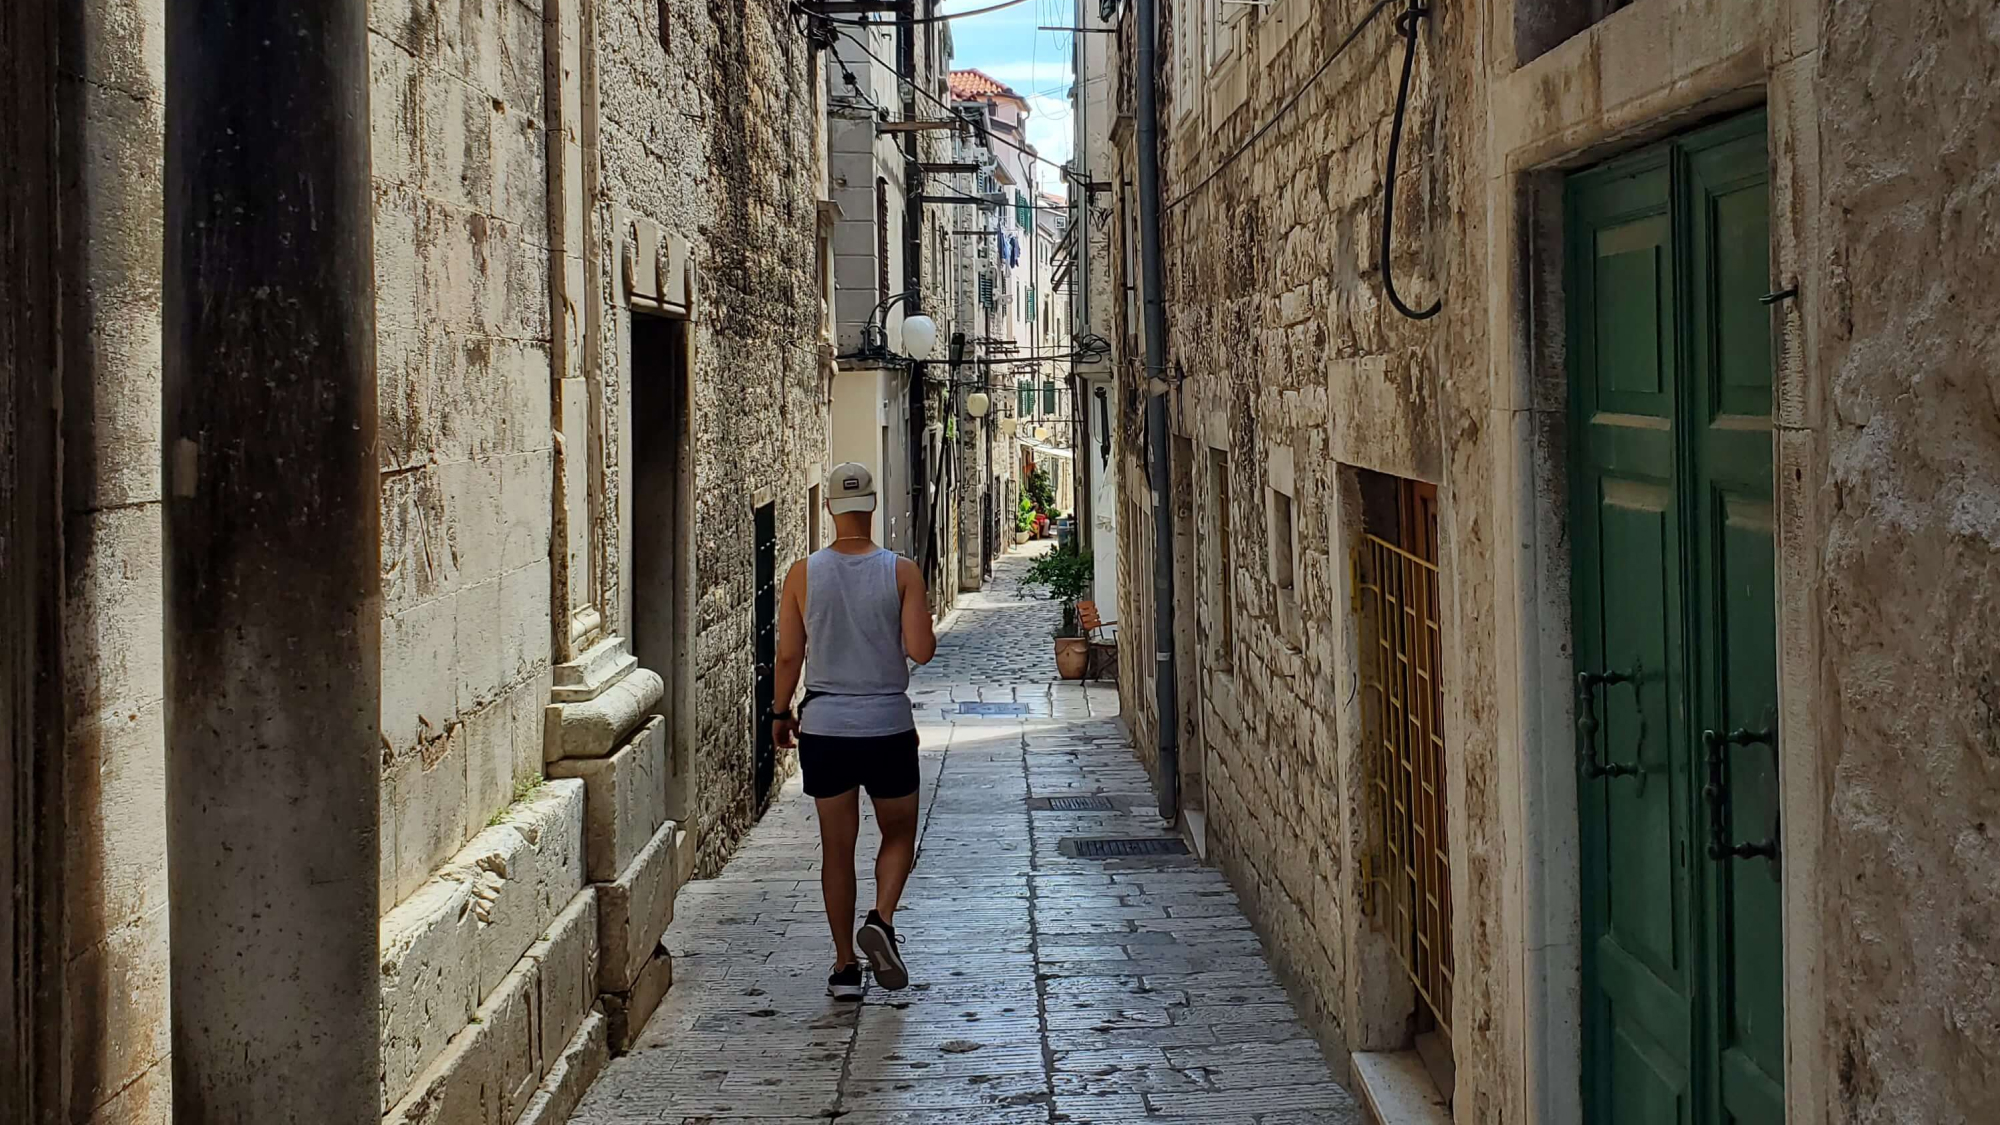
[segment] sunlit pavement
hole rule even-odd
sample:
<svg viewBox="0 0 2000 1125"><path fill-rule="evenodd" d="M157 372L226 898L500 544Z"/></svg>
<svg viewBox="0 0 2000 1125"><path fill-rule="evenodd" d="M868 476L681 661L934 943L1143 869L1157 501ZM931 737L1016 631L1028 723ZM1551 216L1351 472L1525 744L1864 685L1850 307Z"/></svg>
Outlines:
<svg viewBox="0 0 2000 1125"><path fill-rule="evenodd" d="M571 1120L588 1125L635 1122L884 1125L1172 1122L1211 1125L1300 1125L1363 1120L1297 1019L1224 878L1186 855L1101 859L1075 857L1077 839L1170 837L1118 721L1116 688L1054 681L1051 638L1057 607L1015 595L1025 556L1003 559L987 592L963 597L933 661L913 684L924 747L924 822L918 863L896 921L914 983L901 993L870 986L865 1003L838 1005L823 994L833 954L819 895L819 850L811 805L794 778L719 877L686 886L664 943L675 957L674 985L634 1052L611 1063ZM863 825L862 908L872 901L873 827ZM1047 798L1107 797L1096 810L1043 809Z"/></svg>

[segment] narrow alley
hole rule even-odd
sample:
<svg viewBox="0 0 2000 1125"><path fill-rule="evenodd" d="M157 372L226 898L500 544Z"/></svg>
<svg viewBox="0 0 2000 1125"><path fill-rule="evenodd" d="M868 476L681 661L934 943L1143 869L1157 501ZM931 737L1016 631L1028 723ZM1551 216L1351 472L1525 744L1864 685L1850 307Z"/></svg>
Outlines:
<svg viewBox="0 0 2000 1125"><path fill-rule="evenodd" d="M611 1063L571 1119L581 1125L826 1121L871 1125L1177 1122L1211 1125L1301 1125L1362 1120L1295 1014L1222 874L1186 855L1079 859L1075 844L1091 839L1171 839L1118 720L1115 686L1052 682L1048 640L1058 606L1015 594L1027 554L1004 557L987 592L965 598L940 639L939 655L912 683L924 744L924 821L918 863L897 920L915 983L901 994L872 988L862 1006L837 1005L823 994L830 949L818 884L819 856L812 808L795 777L718 878L684 886L663 944L674 957L674 986L633 1051ZM872 825L863 825L861 902L871 901Z"/></svg>

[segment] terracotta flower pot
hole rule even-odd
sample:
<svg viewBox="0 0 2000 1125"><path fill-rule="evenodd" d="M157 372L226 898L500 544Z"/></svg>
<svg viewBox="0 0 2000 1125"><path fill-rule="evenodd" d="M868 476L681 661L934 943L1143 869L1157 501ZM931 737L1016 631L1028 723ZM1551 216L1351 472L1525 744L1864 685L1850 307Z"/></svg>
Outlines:
<svg viewBox="0 0 2000 1125"><path fill-rule="evenodd" d="M1057 669L1060 677L1066 680L1078 680L1083 678L1088 663L1089 641L1082 637L1057 637L1055 641L1055 656Z"/></svg>

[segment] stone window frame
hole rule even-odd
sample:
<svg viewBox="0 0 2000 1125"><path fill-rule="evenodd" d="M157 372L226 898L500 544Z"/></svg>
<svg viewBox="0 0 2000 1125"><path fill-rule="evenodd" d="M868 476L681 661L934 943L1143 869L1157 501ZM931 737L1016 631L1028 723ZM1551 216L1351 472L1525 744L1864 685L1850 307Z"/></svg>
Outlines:
<svg viewBox="0 0 2000 1125"><path fill-rule="evenodd" d="M1231 450L1225 446L1203 445L1206 452L1206 478L1207 524L1213 531L1204 547L1203 572L1210 576L1211 585L1202 593L1211 600L1208 636L1210 640L1209 653L1213 670L1224 673L1232 673L1235 665L1236 590L1235 573L1235 534L1237 522L1233 507Z"/></svg>
<svg viewBox="0 0 2000 1125"><path fill-rule="evenodd" d="M1172 119L1177 122L1187 118L1201 102L1200 89L1208 71L1202 33L1205 20L1205 7L1213 0L1180 0L1171 8L1171 57Z"/></svg>
<svg viewBox="0 0 2000 1125"><path fill-rule="evenodd" d="M1302 635L1299 589L1302 572L1300 549L1301 505L1296 478L1294 453L1290 446L1273 444L1267 450L1264 507L1266 542L1266 581L1271 585L1274 613L1280 634L1296 648ZM1279 523L1281 514L1285 519L1288 530L1280 544Z"/></svg>

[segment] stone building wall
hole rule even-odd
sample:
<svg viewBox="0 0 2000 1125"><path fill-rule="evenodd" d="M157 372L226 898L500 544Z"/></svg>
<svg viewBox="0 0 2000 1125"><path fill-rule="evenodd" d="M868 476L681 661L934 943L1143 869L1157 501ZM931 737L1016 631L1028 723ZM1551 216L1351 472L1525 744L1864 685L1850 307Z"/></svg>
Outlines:
<svg viewBox="0 0 2000 1125"><path fill-rule="evenodd" d="M71 1120L112 1123L165 1121L171 1104L164 719L162 501L160 478L163 122L165 111L164 7L160 0L105 0L73 7L62 22L58 85L63 294L47 307L62 307L65 622L63 639L68 739L68 846L61 883L67 897L66 1002L73 1021L65 1095Z"/></svg>
<svg viewBox="0 0 2000 1125"><path fill-rule="evenodd" d="M1422 44L1403 135L1395 265L1405 298L1418 305L1446 295L1445 314L1425 325L1405 320L1385 303L1376 250L1382 219L1382 162L1402 57L1388 20L1377 20L1248 153L1197 186L1317 69L1369 7L1364 4L1280 4L1195 28L1201 8L1174 8L1162 112L1168 349L1174 369L1174 500L1181 523L1176 564L1183 771L1203 755L1211 855L1231 874L1327 1042L1353 1049L1396 1046L1409 1010L1379 1014L1355 1003L1367 965L1389 967L1360 916L1361 774L1353 738L1340 738L1354 689L1346 524L1357 517L1342 493L1342 465L1441 482L1488 456L1475 415L1485 383L1470 349L1487 314L1480 259L1480 209L1465 203L1480 181L1480 119L1466 108L1476 77L1467 22L1441 19ZM1454 785L1488 794L1487 683L1449 671ZM1497 917L1496 876L1476 842L1496 828L1487 800L1454 825L1466 864L1466 917ZM1459 667L1478 668L1488 593L1475 583L1454 583L1448 651ZM1472 496L1452 491L1444 532L1451 575L1478 573L1485 557ZM1482 940L1458 952L1459 1011L1481 1011L1496 950ZM1279 591L1274 574L1274 491L1290 498L1296 543L1293 591ZM1476 1106L1497 1044L1460 1028L1457 1080ZM1230 504L1228 559L1211 534L1217 502ZM1231 591L1233 650L1221 652L1223 590ZM1215 494L1218 456L1228 465L1229 496ZM1454 434L1451 465L1442 457L1441 432Z"/></svg>
<svg viewBox="0 0 2000 1125"><path fill-rule="evenodd" d="M1459 467L1488 456L1474 416L1485 382L1475 351L1486 316L1479 209L1465 202L1479 184L1481 122L1461 107L1475 82L1469 27L1441 25L1421 49L1403 143L1394 259L1403 293L1415 304L1446 296L1443 317L1421 326L1400 318L1380 296L1381 163L1402 55L1388 19L1378 20L1247 153L1201 183L1314 72L1369 5L1281 3L1203 25L1200 6L1173 6L1162 53L1163 241L1177 520L1176 599L1183 776L1201 773L1209 857L1227 870L1325 1042L1340 1049L1398 1045L1409 997L1394 1017L1353 1003L1366 967L1391 968L1360 916L1361 774L1353 738L1340 738L1354 692L1346 524L1357 516L1343 492L1344 465L1434 481L1457 475L1441 456L1441 431L1453 432ZM1135 353L1123 367L1125 495L1139 500L1121 524L1121 622L1137 643L1121 644L1127 708L1150 755L1155 714L1151 676L1152 535ZM1453 676L1453 761L1473 793L1490 785L1487 685ZM1478 668L1488 590L1466 582L1449 609L1453 663ZM1476 574L1484 556L1474 498L1456 495L1447 512L1448 568ZM1279 590L1272 565L1273 491L1290 496L1297 543L1293 590ZM1479 1011L1496 950L1488 938L1458 952L1460 1010ZM1497 873L1474 844L1468 866L1469 917L1497 915ZM1489 1083L1491 1040L1457 1037L1460 1091ZM1475 842L1496 828L1490 810L1477 809L1453 828ZM1229 504L1230 542L1220 544L1216 504ZM1218 497L1216 463L1227 463L1229 494ZM1225 649L1221 596L1234 597ZM1228 47L1211 52L1206 39L1219 33ZM1137 180L1129 150L1120 174Z"/></svg>
<svg viewBox="0 0 2000 1125"><path fill-rule="evenodd" d="M827 447L816 250L820 67L781 2L747 0L712 6L679 0L669 5L666 33L659 32L660 5L642 0L610 0L598 6L601 192L598 229L603 234L594 294L605 310L596 347L604 358L608 495L623 497L624 457L648 435L623 433L629 335L617 266L618 214L647 217L688 240L698 279L693 317L694 579L691 668L654 671L690 676L695 754L692 816L704 872L717 869L761 810L753 806L754 723L767 703L753 697L754 506L774 502L779 533L777 576L808 551L808 489L817 484ZM629 606L607 616L629 617Z"/></svg>
<svg viewBox="0 0 2000 1125"><path fill-rule="evenodd" d="M1439 485L1456 982L1456 1120L1563 1121L1578 1114L1574 847L1570 693L1559 208L1562 172L1762 103L1769 113L1773 289L1798 283L1776 320L1778 583L1788 1120L1981 1120L1995 1113L1992 1034L2000 993L1986 977L1995 925L1991 696L2000 428L1981 269L1996 130L1988 88L1996 54L1970 5L1888 27L1885 6L1858 0L1638 0L1595 24L1596 8L1521 0L1471 12L1434 8L1422 34L1398 188L1394 268L1403 296L1418 307L1442 295L1443 315L1417 326L1388 310L1376 262L1382 169L1402 47L1385 18L1361 35L1240 163L1170 210L1165 230L1173 427L1194 464L1175 464L1174 501L1195 529L1196 559L1178 566L1182 642L1183 758L1207 744L1207 839L1329 1044L1344 1054L1400 1046L1409 997L1381 984L1401 974L1358 909L1364 817L1347 561L1362 503L1348 466ZM1323 4L1311 15L1284 1L1238 17L1232 63L1189 71L1172 20L1162 49L1165 195L1170 204L1305 81L1367 5ZM1125 499L1119 565L1125 709L1151 762L1151 542L1134 324L1120 356ZM1220 623L1211 450L1229 458L1235 643L1227 661L1210 644ZM1300 557L1294 606L1272 588L1269 491L1287 478L1296 504ZM1121 182L1133 178L1131 137L1121 124Z"/></svg>
<svg viewBox="0 0 2000 1125"><path fill-rule="evenodd" d="M753 821L752 505L776 504L781 568L807 548L807 493L826 457L825 392L814 237L825 168L816 64L783 5L492 0L376 3L369 18L382 489L383 698L381 870L383 1110L397 1121L553 1121L603 1053L629 1044L672 975L654 947L697 855L717 867ZM159 418L164 27L158 0L107 0L78 7L60 29L66 583L63 650L70 766L66 968L72 1024L64 1094L71 1121L164 1122L170 1114ZM690 624L681 668L634 669L609 642L631 633L629 468L635 435L628 424L630 292L623 268L635 214L684 241L699 281L691 306L692 474ZM572 724L548 706L588 687L554 688L559 663L572 679L593 675L608 701ZM656 710L688 719L671 737Z"/></svg>
<svg viewBox="0 0 2000 1125"><path fill-rule="evenodd" d="M383 652L383 908L402 901L541 771L540 711L549 694L552 440L550 423L547 205L541 11L515 0L455 6L378 4L370 21L376 232L378 382L381 400Z"/></svg>
<svg viewBox="0 0 2000 1125"><path fill-rule="evenodd" d="M1819 444L1820 488L1806 495L1820 573L1806 580L1822 627L1815 707L1827 817L1823 840L1824 1056L1832 1118L1856 1122L1984 1120L2000 1114L2000 988L1992 969L2000 936L2000 374L2000 291L1991 283L2000 141L1995 86L2000 50L1986 4L1946 3L1920 21L1886 18L1884 4L1825 0L1812 91L1820 99L1821 255L1805 278L1819 321L1802 339L1816 368L1816 390L1786 442ZM1812 148L1779 155L1810 160Z"/></svg>

